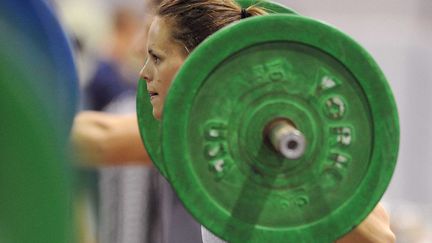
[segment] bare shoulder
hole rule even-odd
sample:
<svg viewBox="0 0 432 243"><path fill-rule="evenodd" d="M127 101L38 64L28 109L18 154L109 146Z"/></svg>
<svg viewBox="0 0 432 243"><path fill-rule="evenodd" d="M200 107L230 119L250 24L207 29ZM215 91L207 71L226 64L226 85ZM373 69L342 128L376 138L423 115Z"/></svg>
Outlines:
<svg viewBox="0 0 432 243"><path fill-rule="evenodd" d="M353 230L337 241L337 243L355 243L359 242L364 243L395 243L395 236L390 227L390 219L389 215L381 204L378 204L375 208L364 221Z"/></svg>

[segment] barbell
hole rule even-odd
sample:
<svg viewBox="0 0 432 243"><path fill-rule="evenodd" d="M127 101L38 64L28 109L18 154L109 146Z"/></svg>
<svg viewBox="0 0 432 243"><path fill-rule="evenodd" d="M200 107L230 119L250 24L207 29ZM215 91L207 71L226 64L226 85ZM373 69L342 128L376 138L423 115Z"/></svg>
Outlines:
<svg viewBox="0 0 432 243"><path fill-rule="evenodd" d="M268 2L259 2L272 12L282 12L242 20L213 34L191 53L177 74L166 98L162 121L153 119L151 105L144 80L140 80L137 101L137 112L141 134L147 150L155 165L168 180L187 209L199 222L216 235L230 242L332 242L356 227L373 210L388 186L396 164L399 140L399 130L397 110L393 95L382 71L367 51L347 35L327 24L297 14Z"/></svg>

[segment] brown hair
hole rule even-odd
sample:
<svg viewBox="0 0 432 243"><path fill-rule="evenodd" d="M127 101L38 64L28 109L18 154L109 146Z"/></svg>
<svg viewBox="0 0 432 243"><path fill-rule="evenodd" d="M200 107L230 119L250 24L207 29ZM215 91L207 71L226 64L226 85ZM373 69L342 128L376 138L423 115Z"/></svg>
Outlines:
<svg viewBox="0 0 432 243"><path fill-rule="evenodd" d="M256 6L251 6L243 10L237 3L232 0L164 0L159 6L157 13L158 16L168 19L173 26L172 35L173 39L180 42L186 47L188 51L191 51L206 38L221 28L242 18L266 14L266 11Z"/></svg>

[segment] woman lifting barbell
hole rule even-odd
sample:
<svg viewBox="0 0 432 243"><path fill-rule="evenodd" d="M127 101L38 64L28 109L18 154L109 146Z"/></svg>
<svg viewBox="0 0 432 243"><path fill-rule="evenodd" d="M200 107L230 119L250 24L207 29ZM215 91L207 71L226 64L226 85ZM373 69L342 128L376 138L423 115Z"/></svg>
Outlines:
<svg viewBox="0 0 432 243"><path fill-rule="evenodd" d="M254 6L244 9L231 0L220 1L216 0L192 0L188 1L176 0L166 0L161 4L157 10L157 14L152 23L149 31L147 45L148 57L141 71L140 75L146 82L153 110L153 116L158 120L162 119L164 103L172 82L176 74L190 53L203 41L212 34L222 28L241 19L266 14L264 9ZM379 204L366 219L352 231L336 242L395 242L395 237L389 226L389 219L387 214ZM203 236L204 240L212 238L206 237L206 232L204 229Z"/></svg>

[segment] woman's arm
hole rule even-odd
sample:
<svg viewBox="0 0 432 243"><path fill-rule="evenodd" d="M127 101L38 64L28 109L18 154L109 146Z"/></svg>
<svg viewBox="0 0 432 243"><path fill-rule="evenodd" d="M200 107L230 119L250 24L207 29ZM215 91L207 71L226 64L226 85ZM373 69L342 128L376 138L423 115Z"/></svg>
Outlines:
<svg viewBox="0 0 432 243"><path fill-rule="evenodd" d="M150 159L142 143L139 132L136 116L135 114L121 115L116 115L99 112L93 112L87 111L85 112L80 112L75 119L71 137L73 146L77 156L84 166L117 165L132 164L151 164Z"/></svg>
<svg viewBox="0 0 432 243"><path fill-rule="evenodd" d="M366 219L352 231L336 242L337 243L395 243L395 237L394 233L390 230L390 223L389 216L383 207L379 203L376 208L372 211Z"/></svg>

